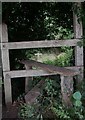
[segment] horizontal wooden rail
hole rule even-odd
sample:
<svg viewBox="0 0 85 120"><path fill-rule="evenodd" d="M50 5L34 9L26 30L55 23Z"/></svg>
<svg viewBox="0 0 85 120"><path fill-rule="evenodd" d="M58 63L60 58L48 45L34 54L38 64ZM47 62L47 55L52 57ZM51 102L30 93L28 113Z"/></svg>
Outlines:
<svg viewBox="0 0 85 120"><path fill-rule="evenodd" d="M14 71L4 72L5 76L7 74L8 75L12 78L24 77L28 77L41 76L52 75L56 75L56 73L50 73L46 71L42 70L18 70Z"/></svg>
<svg viewBox="0 0 85 120"><path fill-rule="evenodd" d="M55 47L68 46L77 46L77 42L81 40L78 39L70 39L66 40L50 40L36 41L20 42L16 42L2 43L2 49L19 49L32 48L42 48Z"/></svg>
<svg viewBox="0 0 85 120"><path fill-rule="evenodd" d="M33 60L21 60L20 63L21 63L28 67L32 66L33 67L39 68L48 72L53 73L54 73L65 76L74 76L78 74L76 71L64 68L65 67L60 67L53 65L51 65L40 62Z"/></svg>
<svg viewBox="0 0 85 120"><path fill-rule="evenodd" d="M52 73L42 70L38 69L40 70L18 70L6 72L4 72L4 75L7 75L11 78L26 77L30 77L37 76L45 76L52 75L56 75L56 73ZM74 70L75 71L79 73L81 72L81 68L84 68L82 67L78 67L72 66L74 67L65 67L65 68Z"/></svg>

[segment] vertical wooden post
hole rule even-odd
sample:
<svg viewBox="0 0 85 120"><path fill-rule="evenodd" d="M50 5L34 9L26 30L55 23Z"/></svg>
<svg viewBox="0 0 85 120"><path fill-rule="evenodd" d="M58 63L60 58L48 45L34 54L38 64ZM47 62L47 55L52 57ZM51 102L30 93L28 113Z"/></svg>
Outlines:
<svg viewBox="0 0 85 120"><path fill-rule="evenodd" d="M1 97L0 102L0 119L2 119L2 84L1 86L2 82L2 67L1 54L1 34L2 28L0 24L0 99Z"/></svg>
<svg viewBox="0 0 85 120"><path fill-rule="evenodd" d="M72 97L73 89L73 77L71 76L62 76L61 74L61 87L62 101L63 103L67 108L72 106L71 97Z"/></svg>
<svg viewBox="0 0 85 120"><path fill-rule="evenodd" d="M78 23L78 18L76 14L75 14L73 10L73 15L74 29L74 37L79 39L80 37L81 39L83 34L82 21L79 21ZM76 46L75 49L75 65L78 66L83 66L83 45L82 47ZM80 83L83 79L83 70L81 67L81 73L78 77L78 78L77 82ZM81 8L81 3L80 2L78 3L74 3L74 5L78 5L76 6ZM79 8L78 7L78 9L79 9Z"/></svg>
<svg viewBox="0 0 85 120"><path fill-rule="evenodd" d="M25 93L27 93L30 89L32 87L30 87L32 84L33 77L26 77L25 80ZM29 66L25 65L26 70L28 70L32 69L32 66Z"/></svg>
<svg viewBox="0 0 85 120"><path fill-rule="evenodd" d="M4 78L4 82L5 96L5 100L6 104L9 102L13 103L12 102L12 96L11 83L11 79L12 78L8 77L8 75L5 75L5 71L10 71L10 67L9 58L9 50L5 47L6 46L2 44L8 42L8 36L7 29L7 25L5 24L3 24L1 25L2 29L1 34L2 32L1 41L1 47L2 61L2 65Z"/></svg>

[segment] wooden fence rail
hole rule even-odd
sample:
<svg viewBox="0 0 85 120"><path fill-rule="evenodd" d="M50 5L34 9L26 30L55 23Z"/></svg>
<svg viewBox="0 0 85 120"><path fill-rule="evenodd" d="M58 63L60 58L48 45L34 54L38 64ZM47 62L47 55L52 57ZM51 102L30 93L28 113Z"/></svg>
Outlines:
<svg viewBox="0 0 85 120"><path fill-rule="evenodd" d="M77 46L77 42L81 41L78 39L69 39L67 40L50 40L36 41L20 42L11 42L7 43L9 42L2 43L2 49L19 49L32 48L42 48L55 47L68 46Z"/></svg>
<svg viewBox="0 0 85 120"><path fill-rule="evenodd" d="M57 74L53 72L53 73L48 72L44 70L16 70L14 71L10 71L4 72L4 75L7 75L11 78L26 77L30 77L37 76L44 76L51 75L55 75ZM82 71L81 67L66 67L64 68L70 69L76 71L79 75ZM83 67L82 66L82 68L83 68Z"/></svg>

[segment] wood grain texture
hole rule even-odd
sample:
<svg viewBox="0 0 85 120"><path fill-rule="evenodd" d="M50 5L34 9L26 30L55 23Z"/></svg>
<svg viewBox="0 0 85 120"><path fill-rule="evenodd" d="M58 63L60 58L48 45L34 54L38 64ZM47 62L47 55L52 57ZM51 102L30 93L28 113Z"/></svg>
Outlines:
<svg viewBox="0 0 85 120"><path fill-rule="evenodd" d="M7 73L5 76L4 72L6 71L10 71L10 67L9 58L9 50L8 49L4 49L4 51L1 45L1 51L2 57L1 55L2 59L2 66L3 70L4 82L5 96L5 101L7 105L7 102L11 102L12 104L12 95L11 82L11 78ZM2 31L1 44L2 46L2 43L8 42L8 36L7 25L6 24L2 24Z"/></svg>
<svg viewBox="0 0 85 120"><path fill-rule="evenodd" d="M10 71L6 72L8 71L4 72L5 76L7 73L11 78L24 77L31 77L36 76L34 77L39 76L45 76L52 75L56 75L56 73L52 72L54 73L50 72L44 70L39 69L35 70L18 70ZM81 70L82 67L78 67L74 66L75 67L64 67L70 70L74 70L75 71L79 74L80 74Z"/></svg>
<svg viewBox="0 0 85 120"><path fill-rule="evenodd" d="M72 100L71 99L73 91L73 77L63 76L61 76L61 91L62 97L62 101L65 106L69 108L70 107L72 107Z"/></svg>
<svg viewBox="0 0 85 120"><path fill-rule="evenodd" d="M38 68L40 68L51 73L54 73L59 74L65 76L73 76L78 74L79 73L73 70L70 70L63 67L59 67L52 65L50 65L43 63L32 60L21 60L20 63L25 64L27 66L32 66Z"/></svg>
<svg viewBox="0 0 85 120"><path fill-rule="evenodd" d="M82 20L81 19L78 23L78 18L76 14L73 12L73 16L74 26L74 36L75 40L77 38L82 38L83 34ZM80 66L78 65L83 66L84 65L84 61L82 60L84 60L83 55L83 45L82 47L76 46L75 49L75 66ZM80 83L83 79L84 77L83 70L82 68L82 72L77 79L78 83L80 84ZM81 2L77 3L73 3L77 5L77 7L80 7L81 9ZM81 40L81 42L82 42L82 41Z"/></svg>
<svg viewBox="0 0 85 120"><path fill-rule="evenodd" d="M6 104L10 102L11 104L12 102L12 92L11 83L11 79L9 75L7 74L5 75L4 76L4 84L5 96L5 100Z"/></svg>
<svg viewBox="0 0 85 120"><path fill-rule="evenodd" d="M44 40L40 41L42 40L38 41L32 41L24 42L26 41L22 42L15 42L3 43L2 46L3 49L22 49L29 48L27 49L32 48L42 48L55 47L68 46L76 46L78 41L81 41L78 39L70 39L66 40Z"/></svg>
<svg viewBox="0 0 85 120"><path fill-rule="evenodd" d="M42 79L39 83L38 81L38 84L30 91L25 95L25 100L27 104L31 104L35 102L36 102L37 97L41 94L40 93L41 89L44 84L44 81Z"/></svg>
<svg viewBox="0 0 85 120"><path fill-rule="evenodd" d="M25 80L25 93L27 93L31 88L32 83L33 79L33 77L26 77ZM32 66L28 67L30 66L25 65L25 69L27 70L31 70L32 68Z"/></svg>

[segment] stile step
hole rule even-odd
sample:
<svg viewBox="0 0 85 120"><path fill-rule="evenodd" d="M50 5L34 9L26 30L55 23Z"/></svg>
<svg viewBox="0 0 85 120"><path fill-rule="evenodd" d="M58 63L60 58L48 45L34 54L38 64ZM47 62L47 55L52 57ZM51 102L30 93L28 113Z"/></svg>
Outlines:
<svg viewBox="0 0 85 120"><path fill-rule="evenodd" d="M31 66L42 69L51 73L54 73L59 74L65 76L74 76L79 74L80 73L74 70L71 70L64 67L59 67L52 65L50 65L43 63L32 60L23 60L19 61L19 62L27 66Z"/></svg>
<svg viewBox="0 0 85 120"><path fill-rule="evenodd" d="M44 83L44 81L42 80L39 82L38 83L33 89L32 87L32 90L28 92L25 96L25 101L27 104L31 104L35 102L36 102L36 98L40 95L41 88L43 87Z"/></svg>

